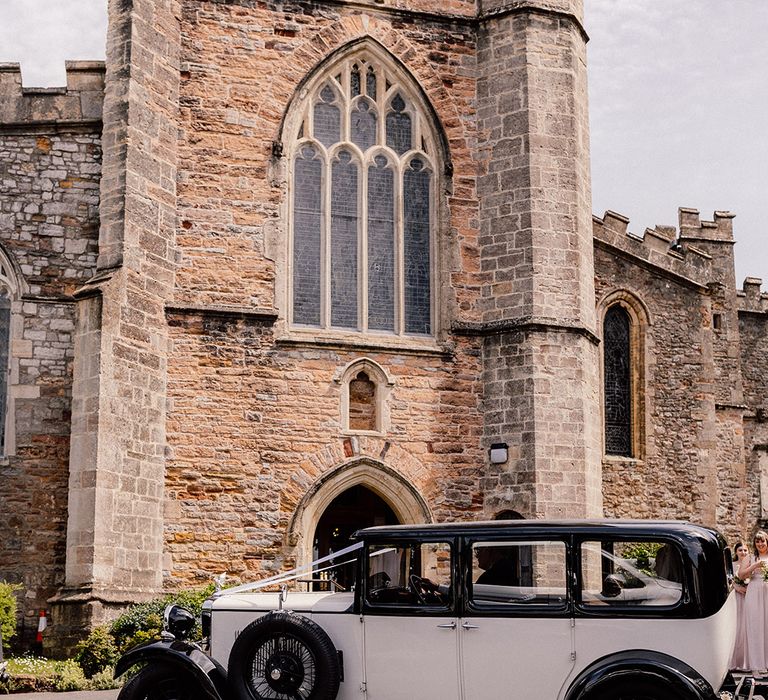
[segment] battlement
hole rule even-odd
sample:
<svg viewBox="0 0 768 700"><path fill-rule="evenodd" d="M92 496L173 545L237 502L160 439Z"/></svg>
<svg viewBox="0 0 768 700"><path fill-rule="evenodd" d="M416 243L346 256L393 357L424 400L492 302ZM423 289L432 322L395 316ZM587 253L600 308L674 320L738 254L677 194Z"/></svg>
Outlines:
<svg viewBox="0 0 768 700"><path fill-rule="evenodd" d="M744 280L742 289L737 290L738 306L740 312L768 314L768 292L762 292L761 288L762 284L762 279L753 277L748 277Z"/></svg>
<svg viewBox="0 0 768 700"><path fill-rule="evenodd" d="M45 123L69 124L100 121L102 117L104 87L105 63L96 61L67 61L66 65L66 86L49 88L23 88L20 63L0 63L0 126L18 126Z"/></svg>
<svg viewBox="0 0 768 700"><path fill-rule="evenodd" d="M706 285L711 281L713 256L696 243L716 242L728 244L733 242L732 213L716 211L712 221L701 221L699 210L680 207L678 211L679 227L660 225L646 229L642 236L629 231L629 218L612 211L606 211L602 218L593 215L593 231L596 242L616 250L699 285Z"/></svg>
<svg viewBox="0 0 768 700"><path fill-rule="evenodd" d="M684 246L685 242L698 241L733 242L733 221L735 214L725 211L714 211L713 221L701 221L699 210L688 208L678 208L680 233L679 242Z"/></svg>

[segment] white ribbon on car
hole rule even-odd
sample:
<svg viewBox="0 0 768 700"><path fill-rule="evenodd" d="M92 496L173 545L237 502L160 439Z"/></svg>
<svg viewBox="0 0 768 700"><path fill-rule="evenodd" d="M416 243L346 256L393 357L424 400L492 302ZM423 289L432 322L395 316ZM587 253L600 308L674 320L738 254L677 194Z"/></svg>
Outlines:
<svg viewBox="0 0 768 700"><path fill-rule="evenodd" d="M232 595L252 591L259 590L268 586L284 583L297 579L307 573L317 573L331 569L344 564L353 562L355 557L343 562L334 561L333 565L324 568L316 569L317 565L331 561L362 548L363 542L358 542L347 547L320 558L304 566L295 568L287 572L275 575L254 583L245 584L216 592L213 597Z"/></svg>

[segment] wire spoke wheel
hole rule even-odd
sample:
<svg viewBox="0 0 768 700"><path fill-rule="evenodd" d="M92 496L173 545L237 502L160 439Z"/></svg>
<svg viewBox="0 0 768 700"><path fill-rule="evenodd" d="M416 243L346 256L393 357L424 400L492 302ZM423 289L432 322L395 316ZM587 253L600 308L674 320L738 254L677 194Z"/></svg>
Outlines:
<svg viewBox="0 0 768 700"><path fill-rule="evenodd" d="M337 696L341 675L339 656L331 640L322 628L307 617L284 611L265 614L247 626L237 638L230 654L228 669L228 684L235 700L333 700Z"/></svg>
<svg viewBox="0 0 768 700"><path fill-rule="evenodd" d="M250 665L249 682L256 696L265 700L288 700L309 698L316 684L316 660L310 649L301 640L290 634L282 634L267 639L256 648Z"/></svg>

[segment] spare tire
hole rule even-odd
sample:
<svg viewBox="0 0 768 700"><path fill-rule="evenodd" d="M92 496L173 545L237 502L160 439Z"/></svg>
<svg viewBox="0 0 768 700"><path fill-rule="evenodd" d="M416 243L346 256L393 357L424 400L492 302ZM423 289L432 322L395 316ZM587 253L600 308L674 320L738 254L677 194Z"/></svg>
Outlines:
<svg viewBox="0 0 768 700"><path fill-rule="evenodd" d="M228 682L236 700L334 700L338 692L341 674L338 654L331 640L322 628L308 618L288 612L281 611L267 614L247 626L237 638L231 650L228 666Z"/></svg>

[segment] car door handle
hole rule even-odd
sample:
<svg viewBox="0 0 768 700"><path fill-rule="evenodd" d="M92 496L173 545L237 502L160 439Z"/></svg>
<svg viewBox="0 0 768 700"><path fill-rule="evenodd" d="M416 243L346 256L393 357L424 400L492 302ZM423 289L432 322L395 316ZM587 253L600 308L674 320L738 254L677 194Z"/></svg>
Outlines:
<svg viewBox="0 0 768 700"><path fill-rule="evenodd" d="M479 629L479 626L469 623L465 621L461 625L463 629L467 630L472 629Z"/></svg>
<svg viewBox="0 0 768 700"><path fill-rule="evenodd" d="M456 627L456 623L457 622L453 621L451 622L437 625L438 628L447 629L455 629Z"/></svg>

